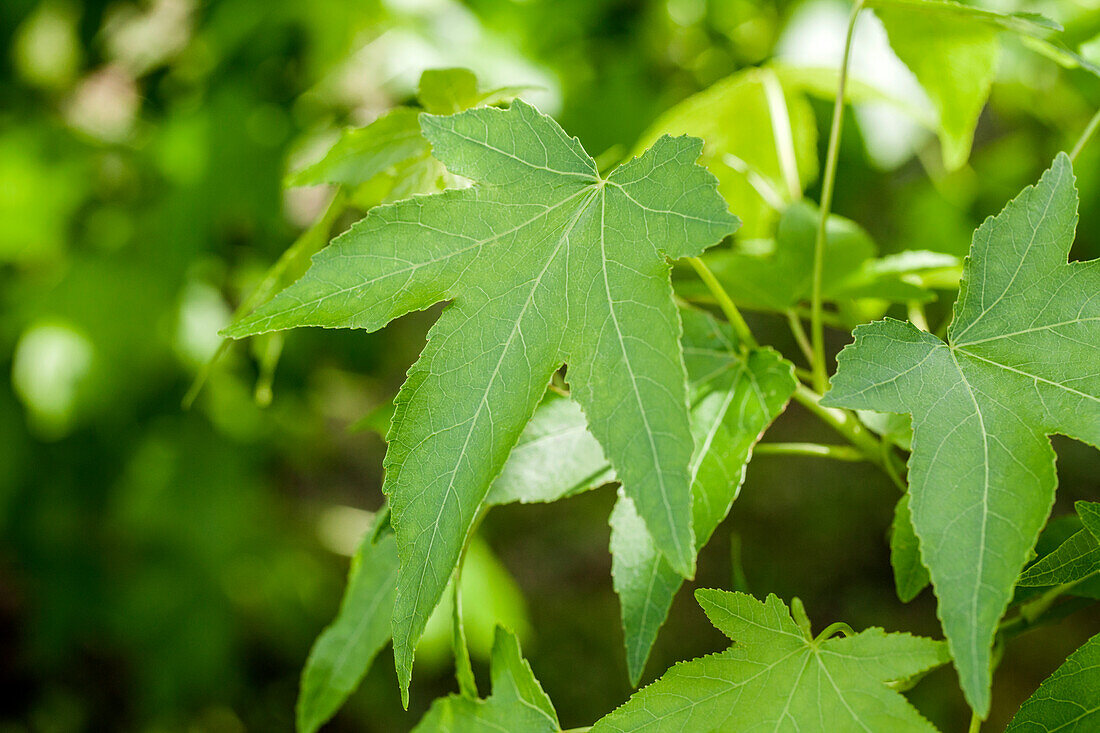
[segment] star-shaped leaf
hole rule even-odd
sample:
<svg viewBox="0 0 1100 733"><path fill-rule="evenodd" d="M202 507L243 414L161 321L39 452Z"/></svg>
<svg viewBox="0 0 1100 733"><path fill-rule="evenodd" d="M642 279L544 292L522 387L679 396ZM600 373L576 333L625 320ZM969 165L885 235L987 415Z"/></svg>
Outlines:
<svg viewBox="0 0 1100 733"><path fill-rule="evenodd" d="M679 574L691 575L694 560L689 467L693 442L688 424L685 370L679 343L680 319L672 300L668 259L697 255L735 229L737 222L716 192L714 178L695 162L702 147L698 139L663 137L642 155L603 177L590 156L552 120L518 99L509 109L481 108L446 117L423 115L420 122L437 158L453 173L471 178L476 185L377 208L317 256L308 274L229 333L236 337L304 325L377 330L397 316L451 299L396 400L383 488L390 499L401 564L394 615L395 656L403 691L410 679L413 647L444 588L482 501L539 401L553 372L567 362L573 395L659 547Z"/></svg>
<svg viewBox="0 0 1100 733"><path fill-rule="evenodd" d="M651 733L691 731L827 731L839 733L850 731L934 731L933 727L888 683L901 681L948 661L944 643L874 628L843 638L811 637L796 622L783 602L771 594L763 603L746 594L700 589L695 595L713 624L736 643L726 651L676 665L655 683L635 693L627 703L592 727L592 733L644 731Z"/></svg>
<svg viewBox="0 0 1100 733"><path fill-rule="evenodd" d="M1049 513L1056 484L1053 451L1047 436L1056 432L1096 445L1100 439L1100 261L1066 263L1077 219L1077 196L1069 157L1061 154L1036 186L1027 189L976 231L946 343L908 323L886 320L855 329L855 342L841 352L831 390L821 404L913 414L914 433L909 468L912 521L939 600L939 614L969 703L983 716L989 709L991 639L1011 597L1013 586Z"/></svg>
<svg viewBox="0 0 1100 733"><path fill-rule="evenodd" d="M1008 727L1006 733L1086 733L1100 729L1100 634L1092 638L1068 657L1065 663L1056 670L1022 706Z"/></svg>
<svg viewBox="0 0 1100 733"><path fill-rule="evenodd" d="M436 700L429 711L416 727L413 733L498 733L505 731L532 733L557 733L560 729L555 711L549 698L539 684L526 660L522 656L518 640L513 634L497 626L491 656L492 695L485 700L453 695Z"/></svg>

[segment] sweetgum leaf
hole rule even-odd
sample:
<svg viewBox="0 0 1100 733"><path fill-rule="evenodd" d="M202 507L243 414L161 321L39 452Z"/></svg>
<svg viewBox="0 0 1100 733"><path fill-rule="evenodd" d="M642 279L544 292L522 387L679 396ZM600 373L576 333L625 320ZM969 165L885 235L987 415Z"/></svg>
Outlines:
<svg viewBox="0 0 1100 733"><path fill-rule="evenodd" d="M1100 573L1100 503L1080 501L1074 505L1085 529L1074 534L1056 549L1027 568L1018 581L1018 585L1027 587L1040 586L1051 586L1069 583L1075 583Z"/></svg>
<svg viewBox="0 0 1100 733"><path fill-rule="evenodd" d="M315 641L302 673L300 692L296 708L297 730L301 733L314 733L341 707L347 698L357 687L377 654L390 640L390 612L393 606L398 567L396 543L392 533L384 531L376 539L373 531L367 534L353 558L345 592L337 617Z"/></svg>
<svg viewBox="0 0 1100 733"><path fill-rule="evenodd" d="M1053 451L1047 436L1057 432L1094 445L1100 444L1100 279L1100 261L1066 263L1077 219L1077 196L1069 157L1061 153L1036 186L1027 188L995 217L988 218L975 234L946 343L908 323L888 319L855 329L855 341L841 352L831 389L821 404L912 414L914 431L909 478L913 524L939 600L939 614L969 703L982 716L988 711L992 638L1022 569L1050 510L1056 484Z"/></svg>
<svg viewBox="0 0 1100 733"><path fill-rule="evenodd" d="M660 548L681 575L693 573L689 466L693 444L687 417L686 381L679 341L680 319L672 300L668 259L696 255L734 230L738 224L716 192L714 178L695 162L702 147L698 139L663 137L643 155L601 178L591 157L552 120L518 99L509 109L479 108L448 117L423 115L420 122L437 158L453 173L473 179L474 186L376 208L320 254L303 278L228 333L235 337L306 325L377 330L397 316L451 299L397 398L386 463L385 493L389 496L401 563L394 617L395 658L403 691L407 691L415 642L446 584L480 505L544 392L552 373L567 361L572 393Z"/></svg>
<svg viewBox="0 0 1100 733"><path fill-rule="evenodd" d="M556 713L550 700L539 684L526 660L522 656L518 640L513 634L497 626L491 657L492 694L485 700L452 695L435 701L429 711L416 727L413 733L499 733L504 730L528 733L557 733L560 729Z"/></svg>
<svg viewBox="0 0 1100 733"><path fill-rule="evenodd" d="M741 488L753 447L776 417L782 413L796 386L792 365L771 349L753 349L744 354L732 330L704 313L685 309L682 313L685 327L684 349L691 386L691 424L696 446L691 465L693 526L698 547L702 547L728 513ZM620 496L611 516L612 571L615 591L619 595L629 678L636 685L661 625L683 580L662 557L628 496Z"/></svg>
<svg viewBox="0 0 1100 733"><path fill-rule="evenodd" d="M998 49L996 36L999 31L1006 30L1028 37L1043 39L1053 31L1062 30L1058 24L1036 13L1018 13L1008 14L972 7L948 0L869 0L865 5L875 10L885 26L891 46L900 59L908 66L927 93L938 114L938 128L945 166L953 171L966 163L980 113L988 98L994 75Z"/></svg>
<svg viewBox="0 0 1100 733"><path fill-rule="evenodd" d="M797 199L817 175L817 131L812 108L797 84L786 84L778 71L768 68L751 68L739 71L681 102L660 116L640 138L640 145L648 146L665 134L689 134L704 139L703 163L719 179L719 192L746 223L741 236L762 236L770 232L778 211Z"/></svg>
<svg viewBox="0 0 1100 733"><path fill-rule="evenodd" d="M746 594L700 589L695 595L713 624L736 643L726 651L676 665L655 683L635 693L627 703L592 727L592 733L644 731L650 732L775 730L780 731L887 731L898 732L935 730L900 694L888 686L948 661L944 643L905 634L872 629L845 638L811 639L800 628L783 602L771 594L763 603Z"/></svg>
<svg viewBox="0 0 1100 733"><path fill-rule="evenodd" d="M926 3L907 3L899 8L892 5L875 8L886 29L891 46L897 55L910 69L926 92L938 114L938 130L945 166L949 171L962 167L968 159L978 118L988 98L993 80L998 49L996 27L965 14L912 12L923 7Z"/></svg>
<svg viewBox="0 0 1100 733"><path fill-rule="evenodd" d="M1100 729L1100 634L1093 637L1071 655L1038 689L1021 707L1007 728L1007 733L1086 733Z"/></svg>

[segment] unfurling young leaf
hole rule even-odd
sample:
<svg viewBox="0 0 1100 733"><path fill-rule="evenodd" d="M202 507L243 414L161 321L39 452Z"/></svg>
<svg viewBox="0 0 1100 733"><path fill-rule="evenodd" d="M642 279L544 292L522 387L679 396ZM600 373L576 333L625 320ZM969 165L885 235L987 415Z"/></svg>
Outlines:
<svg viewBox="0 0 1100 733"><path fill-rule="evenodd" d="M429 711L416 727L413 733L498 733L502 731L530 733L557 733L560 728L552 703L537 681L528 663L522 656L518 640L513 634L497 626L491 657L492 694L485 700L453 695L436 700Z"/></svg>
<svg viewBox="0 0 1100 733"><path fill-rule="evenodd" d="M1021 576L1017 584L1024 587L1041 586L1051 586L1078 582L1100 574L1100 503L1079 501L1075 506L1084 528L1074 534L1056 549L1032 565Z"/></svg>
<svg viewBox="0 0 1100 733"><path fill-rule="evenodd" d="M854 342L841 353L831 389L821 404L913 414L914 431L909 478L913 524L939 600L939 613L968 702L983 717L989 709L992 639L1016 582L1050 510L1055 489L1054 454L1047 436L1055 431L1097 446L1100 442L1100 300L1100 261L1066 263L1076 224L1077 197L1069 157L1061 153L1036 186L1029 187L976 231L946 343L908 323L886 320L857 328Z"/></svg>
<svg viewBox="0 0 1100 733"><path fill-rule="evenodd" d="M509 109L480 108L449 117L421 116L421 124L437 158L453 173L473 179L474 186L377 208L318 255L307 275L229 332L235 337L306 325L376 330L402 314L451 299L397 398L387 457L384 490L389 497L401 563L394 616L395 657L403 693L407 694L414 644L443 591L480 505L546 388L552 373L567 362L572 393L660 548L681 575L693 571L689 465L693 443L687 419L686 382L666 258L692 257L734 230L738 224L716 192L714 178L696 163L702 143L692 138L661 138L649 151L602 178L579 142L529 105L517 100Z"/></svg>
<svg viewBox="0 0 1100 733"><path fill-rule="evenodd" d="M1006 733L1087 733L1100 729L1100 634L1093 637L1071 655L1038 689L1021 707L1007 729Z"/></svg>
<svg viewBox="0 0 1100 733"><path fill-rule="evenodd" d="M800 628L783 602L771 594L763 604L747 594L701 589L695 595L712 623L735 642L729 650L676 665L655 683L635 693L627 703L592 727L592 733L645 731L649 733L692 731L745 731L760 730L849 732L888 731L899 733L936 730L888 683L903 681L949 660L944 643L874 628L843 638L811 638Z"/></svg>

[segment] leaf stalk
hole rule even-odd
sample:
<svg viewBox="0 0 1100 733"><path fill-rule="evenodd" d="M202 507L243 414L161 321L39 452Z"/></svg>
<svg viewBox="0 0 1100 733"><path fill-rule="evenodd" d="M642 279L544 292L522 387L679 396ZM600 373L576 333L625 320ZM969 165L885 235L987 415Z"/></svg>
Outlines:
<svg viewBox="0 0 1100 733"><path fill-rule="evenodd" d="M714 296L731 326L737 334L743 345L749 348L756 348L758 343L752 333L737 307L727 292L703 260L697 257L692 257L687 260Z"/></svg>

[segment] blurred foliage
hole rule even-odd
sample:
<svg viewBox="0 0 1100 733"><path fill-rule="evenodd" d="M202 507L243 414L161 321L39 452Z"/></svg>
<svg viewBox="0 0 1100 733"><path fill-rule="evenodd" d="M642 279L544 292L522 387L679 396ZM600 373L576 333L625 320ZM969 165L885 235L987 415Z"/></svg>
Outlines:
<svg viewBox="0 0 1100 733"><path fill-rule="evenodd" d="M0 717L0 731L290 731L299 672L313 638L335 613L350 556L380 499L381 441L345 428L391 396L421 346L431 314L407 317L380 334L304 331L287 336L267 409L252 398L263 350L228 349L190 411L179 406L190 382L221 344L217 333L275 260L330 203L327 187L282 189L284 176L318 159L341 132L412 100L421 70L469 66L487 89L518 85L593 151L621 158L669 107L738 70L770 60L835 67L846 7L828 0L313 0L88 0L6 0L0 4L0 373ZM964 255L974 226L1037 175L1079 132L1100 101L1100 82L1081 70L1064 70L1009 39L966 166L947 172L932 134L870 98L846 124L834 210L864 227L884 255L910 249ZM731 537L752 592L801 597L824 617L937 635L929 594L904 607L895 600L885 537L895 497L885 479L868 468L761 457L751 465L741 500L702 556L696 586L731 587ZM496 597L566 727L590 723L629 694L609 570L607 518L615 495L607 489L550 506L505 506L488 517L478 551L486 579L463 597L476 606L512 577L526 600ZM400 712L392 668L380 662L332 725L333 730L407 731L435 697L453 690L447 654L424 654L409 713ZM998 675L991 727L997 727L1098 623L1073 615L1038 639L1011 647ZM650 671L725 646L684 592L655 648ZM1064 24L1069 44L1100 63L1100 10L1088 0L996 0L991 8L1042 11ZM1100 256L1100 145L1092 145L1077 163L1083 206L1075 257ZM1062 485L1056 514L1070 514L1075 499L1097 498L1088 447L1057 440ZM958 730L967 714L949 671L940 670L915 692L915 704L936 723ZM797 100L801 147L824 144L831 103L809 85ZM873 19L858 37L854 76L901 94L913 84L882 80ZM794 408L775 427L776 440L820 439L819 429ZM758 336L796 354L781 316L752 315ZM471 631L476 671L486 680L491 621ZM927 306L933 327L947 315L950 301ZM812 184L815 165L798 158L804 184ZM360 213L353 207L330 225L339 231Z"/></svg>

